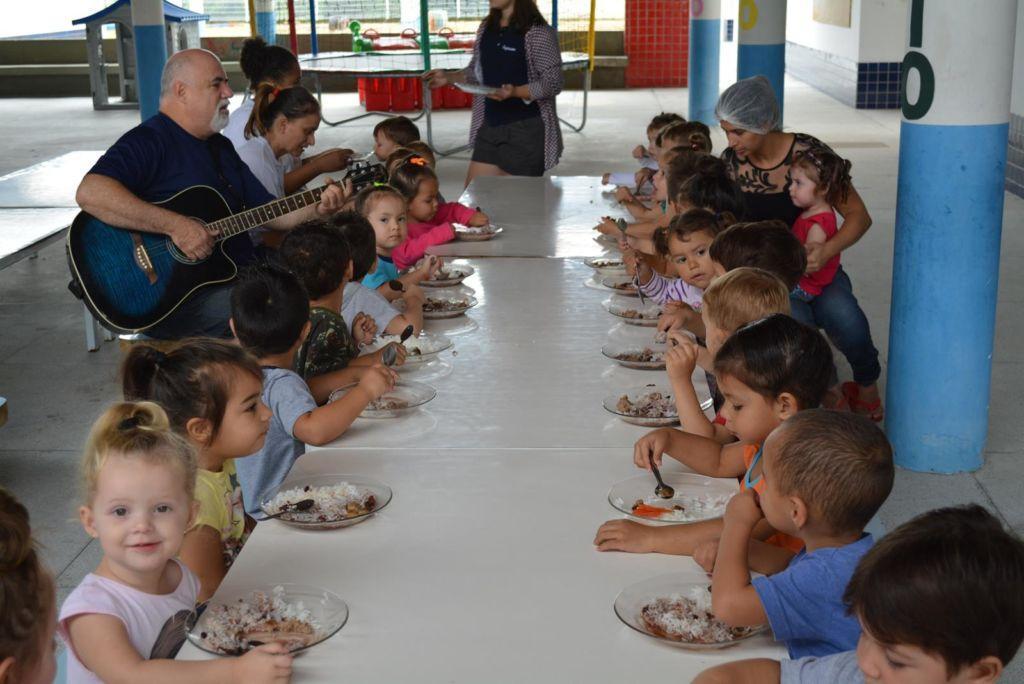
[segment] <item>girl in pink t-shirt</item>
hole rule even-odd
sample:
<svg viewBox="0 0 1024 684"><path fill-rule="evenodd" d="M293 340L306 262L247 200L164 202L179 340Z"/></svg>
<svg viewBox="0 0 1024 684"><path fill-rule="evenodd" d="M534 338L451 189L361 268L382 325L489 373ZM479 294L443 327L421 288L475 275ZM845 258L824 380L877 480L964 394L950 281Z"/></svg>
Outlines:
<svg viewBox="0 0 1024 684"><path fill-rule="evenodd" d="M405 197L407 204L407 238L393 250L391 256L397 269L402 270L413 265L423 257L430 246L446 243L455 239L454 222L470 226L486 226L491 221L487 215L454 202L438 202L439 185L438 178L424 157L412 156L393 170L388 182Z"/></svg>
<svg viewBox="0 0 1024 684"><path fill-rule="evenodd" d="M67 684L86 682L146 682L150 684L189 682L287 682L290 677L292 660L285 647L277 643L259 647L241 657L198 662L171 661L183 641L185 620L194 608L199 585L197 577L175 558L196 511L194 496L197 466L192 446L172 431L166 414L156 403L127 402L113 405L99 419L90 432L83 459L83 477L86 487L86 502L79 511L84 530L99 541L105 555L94 572L86 576L61 607L57 627L69 646Z"/></svg>

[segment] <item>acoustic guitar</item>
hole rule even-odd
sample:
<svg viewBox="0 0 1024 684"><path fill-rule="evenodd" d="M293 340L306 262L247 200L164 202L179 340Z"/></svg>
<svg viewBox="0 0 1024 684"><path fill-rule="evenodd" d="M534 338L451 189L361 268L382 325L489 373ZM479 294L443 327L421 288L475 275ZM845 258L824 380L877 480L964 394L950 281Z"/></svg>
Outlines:
<svg viewBox="0 0 1024 684"><path fill-rule="evenodd" d="M163 321L191 296L205 287L232 281L239 270L226 249L232 240L250 240L249 231L277 218L318 202L326 186L298 193L233 215L222 195L210 186L193 186L155 205L195 219L217 234L215 246L210 256L201 260L193 260L184 255L167 235L135 231L110 225L85 212L77 215L67 234L66 245L73 292L80 294L87 307L104 327L122 333L142 332ZM375 165L348 175L356 189L381 179L384 168Z"/></svg>

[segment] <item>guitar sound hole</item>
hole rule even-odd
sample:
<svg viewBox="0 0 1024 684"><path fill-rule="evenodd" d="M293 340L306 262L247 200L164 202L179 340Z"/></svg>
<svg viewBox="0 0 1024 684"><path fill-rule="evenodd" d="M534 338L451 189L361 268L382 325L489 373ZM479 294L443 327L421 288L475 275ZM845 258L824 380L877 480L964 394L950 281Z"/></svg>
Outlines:
<svg viewBox="0 0 1024 684"><path fill-rule="evenodd" d="M166 241L167 249L174 259L179 262L188 265L192 265L200 263L206 259L192 259L185 255L174 243L169 237Z"/></svg>

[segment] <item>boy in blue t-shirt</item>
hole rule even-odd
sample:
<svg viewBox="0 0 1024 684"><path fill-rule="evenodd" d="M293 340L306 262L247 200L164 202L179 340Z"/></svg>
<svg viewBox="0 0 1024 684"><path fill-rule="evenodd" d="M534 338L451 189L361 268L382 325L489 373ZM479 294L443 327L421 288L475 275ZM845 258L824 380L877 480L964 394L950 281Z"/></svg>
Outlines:
<svg viewBox="0 0 1024 684"><path fill-rule="evenodd" d="M998 680L1024 639L1024 543L984 508L975 504L934 510L923 514L891 531L862 558L845 591L844 602L864 627L857 650L821 657L807 657L795 660L752 659L732 662L707 670L694 680L695 684L736 684L745 682L795 684L864 684L868 682L880 684L989 684Z"/></svg>
<svg viewBox="0 0 1024 684"><path fill-rule="evenodd" d="M791 658L828 655L856 648L861 630L856 618L848 614L842 596L860 558L871 548L873 540L863 529L890 493L895 475L891 447L882 430L869 420L854 414L817 409L799 412L774 430L763 445L762 476L767 483L759 501L751 489L735 496L728 505L715 561L712 584L712 608L717 617L733 627L770 624L776 640L785 642ZM806 548L790 560L766 544L751 540L752 533L763 517L777 531L803 539ZM751 579L750 570L752 566L769 576Z"/></svg>
<svg viewBox="0 0 1024 684"><path fill-rule="evenodd" d="M296 460L304 453L306 443L320 446L336 439L345 432L370 402L379 398L394 386L398 374L378 363L366 369L355 387L337 400L319 407L305 381L292 370L297 352L310 331L308 295L295 275L272 267L261 267L242 274L232 292L230 326L239 343L258 358L263 371L262 400L273 413L263 447L256 455L237 460L235 464L248 514L259 519L266 517L259 506L272 489L284 480Z"/></svg>

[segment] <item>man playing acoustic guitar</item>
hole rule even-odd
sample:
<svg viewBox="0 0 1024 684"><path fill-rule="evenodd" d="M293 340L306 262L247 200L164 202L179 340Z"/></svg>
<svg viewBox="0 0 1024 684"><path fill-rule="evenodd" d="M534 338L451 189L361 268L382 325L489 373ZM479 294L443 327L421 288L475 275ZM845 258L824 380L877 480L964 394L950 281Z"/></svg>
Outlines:
<svg viewBox="0 0 1024 684"><path fill-rule="evenodd" d="M162 71L160 112L124 134L100 159L78 186L76 200L82 209L107 224L136 231L168 235L183 256L198 260L209 258L216 246L217 232L188 217L153 204L168 199L188 187L206 185L223 195L233 214L274 200L235 152L233 145L219 133L228 121L228 103L233 93L219 59L209 51L191 48L171 55ZM169 315L145 332L152 337L170 339L198 336L229 337L230 295L231 283L201 287ZM340 211L349 191L348 185L330 184L323 192L318 203L288 213L264 224L274 230L287 230L307 219ZM252 242L247 238L225 242L226 253L240 267L256 259Z"/></svg>

